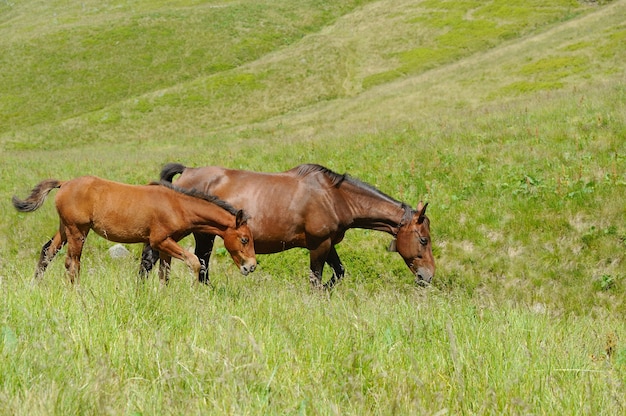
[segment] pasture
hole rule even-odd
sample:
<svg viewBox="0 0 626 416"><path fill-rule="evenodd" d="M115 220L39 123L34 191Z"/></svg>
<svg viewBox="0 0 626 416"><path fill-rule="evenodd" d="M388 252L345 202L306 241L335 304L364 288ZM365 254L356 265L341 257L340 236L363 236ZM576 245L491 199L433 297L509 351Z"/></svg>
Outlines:
<svg viewBox="0 0 626 416"><path fill-rule="evenodd" d="M0 3L0 373L0 415L65 414L428 414L622 414L626 412L626 50L626 1L390 1L195 1L32 1ZM308 253L301 249L259 257L256 272L242 277L219 241L211 260L211 286L192 285L193 276L181 262L173 262L170 284L163 288L154 271L147 281L137 281L141 246L129 245L130 257L109 258L111 243L91 233L83 250L80 286L73 287L64 273L64 248L39 282L32 282L40 248L59 227L52 197L34 214L20 214L11 206L11 196L25 197L37 182L49 178L64 180L88 174L133 184L153 182L168 161L192 166L213 165L270 172L286 170L300 163L318 163L353 176L410 205L427 200L437 271L430 287L418 287L400 256L385 251L392 237L378 232L351 229L337 249L347 269L345 279L329 294L311 290L308 279Z"/></svg>

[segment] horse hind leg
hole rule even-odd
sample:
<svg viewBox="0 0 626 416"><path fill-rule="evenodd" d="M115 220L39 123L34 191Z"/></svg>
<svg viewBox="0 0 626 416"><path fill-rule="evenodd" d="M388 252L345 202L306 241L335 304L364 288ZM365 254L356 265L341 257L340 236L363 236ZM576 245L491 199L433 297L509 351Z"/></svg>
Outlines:
<svg viewBox="0 0 626 416"><path fill-rule="evenodd" d="M42 278L45 271L60 249L65 245L66 241L64 236L62 232L58 231L42 248L40 254L39 260L35 272L35 279L38 280Z"/></svg>
<svg viewBox="0 0 626 416"><path fill-rule="evenodd" d="M147 278L150 272L156 263L159 259L159 252L151 247L149 244L145 244L144 248L142 252L139 274L140 279L143 278Z"/></svg>
<svg viewBox="0 0 626 416"><path fill-rule="evenodd" d="M66 229L67 237L67 243L68 247L65 265L71 284L79 283L80 265L80 261L85 240L89 231L89 228L85 229L81 229L77 227L69 227Z"/></svg>

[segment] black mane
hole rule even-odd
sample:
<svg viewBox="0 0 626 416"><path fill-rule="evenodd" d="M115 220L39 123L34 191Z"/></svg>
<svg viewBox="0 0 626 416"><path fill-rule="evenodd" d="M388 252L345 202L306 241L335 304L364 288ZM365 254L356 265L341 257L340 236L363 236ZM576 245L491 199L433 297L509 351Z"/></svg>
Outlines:
<svg viewBox="0 0 626 416"><path fill-rule="evenodd" d="M229 203L218 198L217 196L204 193L193 188L189 189L182 188L175 185L170 182L162 180L163 181L159 181L151 182L150 185L160 185L178 192L192 197L201 199L214 204L223 209L227 211L233 215L236 215L239 210L235 208Z"/></svg>
<svg viewBox="0 0 626 416"><path fill-rule="evenodd" d="M323 166L316 164L305 164L297 166L297 175L303 177L315 172L320 172L329 178L331 181L332 186L337 187L345 180L347 179L348 175L346 174L341 175Z"/></svg>
<svg viewBox="0 0 626 416"><path fill-rule="evenodd" d="M362 189L370 191L386 199L403 206L406 204L384 193L373 186L357 179L345 173L343 174L339 174L323 166L316 164L304 164L297 167L297 175L302 177L315 172L319 172L328 177L333 187L339 187L344 181Z"/></svg>

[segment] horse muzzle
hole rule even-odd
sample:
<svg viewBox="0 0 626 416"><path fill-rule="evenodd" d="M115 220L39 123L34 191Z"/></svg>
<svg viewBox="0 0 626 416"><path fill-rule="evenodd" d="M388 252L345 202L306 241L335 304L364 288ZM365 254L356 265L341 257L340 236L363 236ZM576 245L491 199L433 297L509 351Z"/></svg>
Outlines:
<svg viewBox="0 0 626 416"><path fill-rule="evenodd" d="M434 277L434 272L424 267L418 267L416 272L415 273L416 278L416 282L419 286L424 287L428 286L431 282L433 277Z"/></svg>
<svg viewBox="0 0 626 416"><path fill-rule="evenodd" d="M240 272L245 276L246 276L250 273L254 272L254 271L256 268L256 263L252 263L250 264L242 264L240 268Z"/></svg>

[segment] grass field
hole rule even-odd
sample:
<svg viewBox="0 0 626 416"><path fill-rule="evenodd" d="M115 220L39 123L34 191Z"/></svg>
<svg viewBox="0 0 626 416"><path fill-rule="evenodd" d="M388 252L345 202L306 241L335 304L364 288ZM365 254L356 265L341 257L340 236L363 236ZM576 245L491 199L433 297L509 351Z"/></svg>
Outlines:
<svg viewBox="0 0 626 416"><path fill-rule="evenodd" d="M32 1L0 3L0 308L0 414L427 414L624 414L626 410L626 84L626 1L533 1L225 1ZM72 287L65 276L62 251L41 282L31 281L39 251L59 225L52 198L35 214L18 214L9 202L13 194L23 198L39 180L92 174L132 184L153 181L168 161L197 166L213 164L262 171L281 171L309 161L348 173L411 205L428 200L437 271L431 287L419 288L399 256L385 251L389 235L352 229L337 249L348 271L343 282L330 294L311 291L308 280L308 256L304 249L260 257L258 270L243 278L220 246L211 260L212 287L199 287L181 262L174 263L170 285L162 287L155 276L138 284L136 275L141 247L129 245L132 256L113 260L106 251L114 244L92 234L85 245L80 286Z"/></svg>

